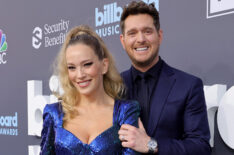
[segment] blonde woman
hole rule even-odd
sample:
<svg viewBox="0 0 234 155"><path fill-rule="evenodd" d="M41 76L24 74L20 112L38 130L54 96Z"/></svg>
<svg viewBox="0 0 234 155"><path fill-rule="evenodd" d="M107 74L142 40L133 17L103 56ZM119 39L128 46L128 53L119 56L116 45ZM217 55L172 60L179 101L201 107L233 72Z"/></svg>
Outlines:
<svg viewBox="0 0 234 155"><path fill-rule="evenodd" d="M58 74L64 93L64 94L60 96L61 101L57 103L47 105L44 110L43 117L44 121L43 124L41 148L41 155L50 154L68 155L83 154L87 155L100 154L104 155L115 154L138 154L131 149L122 147L118 132L122 124L128 124L138 127L139 106L137 102L121 100L120 97L124 91L124 88L121 77L116 68L112 57L101 38L87 26L79 26L72 29L68 34L62 47L60 52L57 57L57 66L56 73ZM120 137L123 141L127 137Z"/></svg>

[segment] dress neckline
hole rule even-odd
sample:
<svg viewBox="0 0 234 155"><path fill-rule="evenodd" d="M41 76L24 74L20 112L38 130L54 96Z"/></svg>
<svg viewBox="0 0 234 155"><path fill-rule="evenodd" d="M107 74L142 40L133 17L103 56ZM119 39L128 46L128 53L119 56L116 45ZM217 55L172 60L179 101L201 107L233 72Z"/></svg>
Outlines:
<svg viewBox="0 0 234 155"><path fill-rule="evenodd" d="M108 131L115 127L116 123L115 122L115 116L117 107L116 107L118 102L116 101L118 100L114 100L113 116L112 119L112 126L109 127L102 132L97 135L90 143L86 143L84 142L78 137L68 130L63 127L63 121L64 113L61 117L61 126L60 126L62 130L68 133L78 141L82 144L84 145L88 145L89 146L94 142L100 137L104 135L106 133L108 133Z"/></svg>

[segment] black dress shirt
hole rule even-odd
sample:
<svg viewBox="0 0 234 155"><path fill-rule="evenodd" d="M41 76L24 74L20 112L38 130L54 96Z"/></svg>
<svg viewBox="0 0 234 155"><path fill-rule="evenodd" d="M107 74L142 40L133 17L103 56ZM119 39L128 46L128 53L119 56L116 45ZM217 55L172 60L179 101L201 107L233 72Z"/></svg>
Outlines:
<svg viewBox="0 0 234 155"><path fill-rule="evenodd" d="M161 71L162 65L162 61L160 57L159 56L159 61L152 67L147 71L145 72L141 72L133 67L133 65L131 69L132 73L132 81L134 81L133 86L133 98L137 100L140 103L141 107L141 112L140 116L142 121L145 128L147 128L149 117L150 108L150 104L151 96L155 88L156 88L158 79Z"/></svg>

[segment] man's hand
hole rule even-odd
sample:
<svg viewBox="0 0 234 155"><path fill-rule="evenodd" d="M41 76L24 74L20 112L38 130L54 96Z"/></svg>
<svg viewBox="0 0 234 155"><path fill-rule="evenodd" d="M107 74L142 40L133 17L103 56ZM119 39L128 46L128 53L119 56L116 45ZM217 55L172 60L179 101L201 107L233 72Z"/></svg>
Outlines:
<svg viewBox="0 0 234 155"><path fill-rule="evenodd" d="M127 124L123 124L120 129L118 133L119 134L119 138L122 142L122 146L130 148L138 152L145 153L149 152L148 151L147 143L150 141L150 137L147 135L143 125L140 119L138 120L139 126L139 128L137 128L133 126Z"/></svg>

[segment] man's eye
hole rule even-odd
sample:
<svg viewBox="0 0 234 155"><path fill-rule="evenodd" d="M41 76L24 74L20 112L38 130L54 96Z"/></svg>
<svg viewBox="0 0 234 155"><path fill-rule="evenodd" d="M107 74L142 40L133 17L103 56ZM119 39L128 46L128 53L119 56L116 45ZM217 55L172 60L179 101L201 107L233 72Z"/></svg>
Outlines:
<svg viewBox="0 0 234 155"><path fill-rule="evenodd" d="M144 32L144 33L149 34L153 33L152 32L152 30L150 29L146 29Z"/></svg>
<svg viewBox="0 0 234 155"><path fill-rule="evenodd" d="M151 31L149 30L144 32L147 34L151 34Z"/></svg>
<svg viewBox="0 0 234 155"><path fill-rule="evenodd" d="M94 63L92 62L88 62L90 63L85 63L84 66L90 66Z"/></svg>
<svg viewBox="0 0 234 155"><path fill-rule="evenodd" d="M131 36L135 35L135 32L129 32L128 35Z"/></svg>

